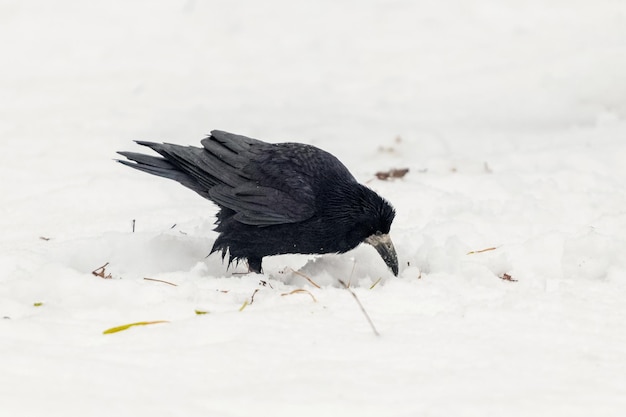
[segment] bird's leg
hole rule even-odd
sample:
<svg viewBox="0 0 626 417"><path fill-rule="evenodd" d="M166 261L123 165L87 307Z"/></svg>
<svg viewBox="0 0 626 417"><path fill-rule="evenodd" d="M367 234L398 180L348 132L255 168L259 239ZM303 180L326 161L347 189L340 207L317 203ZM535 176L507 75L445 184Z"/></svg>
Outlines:
<svg viewBox="0 0 626 417"><path fill-rule="evenodd" d="M262 273L261 262L262 262L262 258L252 257L247 258L249 272L259 273L258 274Z"/></svg>

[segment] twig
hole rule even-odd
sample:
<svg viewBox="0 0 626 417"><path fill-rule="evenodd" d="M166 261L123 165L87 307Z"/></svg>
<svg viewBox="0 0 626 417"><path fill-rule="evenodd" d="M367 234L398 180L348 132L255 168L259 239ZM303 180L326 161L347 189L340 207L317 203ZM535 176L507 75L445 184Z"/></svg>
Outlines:
<svg viewBox="0 0 626 417"><path fill-rule="evenodd" d="M308 281L315 287L319 289L322 288L310 278L306 275L302 273L291 268L288 268L292 271L291 272L304 278Z"/></svg>
<svg viewBox="0 0 626 417"><path fill-rule="evenodd" d="M369 289L371 290L372 289L382 280L382 277L379 277L378 280L377 280L373 283Z"/></svg>
<svg viewBox="0 0 626 417"><path fill-rule="evenodd" d="M379 332L378 332L369 316L361 303L357 296L346 284L343 280L339 279L338 280L344 287L353 297L354 298L371 327L373 331L376 336L380 336Z"/></svg>
<svg viewBox="0 0 626 417"><path fill-rule="evenodd" d="M284 293L280 295L282 296L286 296L291 295L298 293L305 293L311 296L312 300L315 302L317 302L316 298L315 298L311 292L305 289L296 289L288 293Z"/></svg>
<svg viewBox="0 0 626 417"><path fill-rule="evenodd" d="M106 262L105 264L100 267L97 268L92 271L92 274L96 275L96 271L102 270L106 269L104 268L109 265L109 262Z"/></svg>
<svg viewBox="0 0 626 417"><path fill-rule="evenodd" d="M173 286L177 286L177 284L170 282L158 279L151 278L145 277L142 279L146 280L151 281L164 283Z"/></svg>
<svg viewBox="0 0 626 417"><path fill-rule="evenodd" d="M356 265L356 259L354 259L353 265L350 276L348 282L348 287L352 286L351 285L351 282L354 272Z"/></svg>
<svg viewBox="0 0 626 417"><path fill-rule="evenodd" d="M259 291L259 289L255 289L251 296L250 301L246 300L244 302L239 309L239 312L242 312L247 306L252 304L254 302L254 298L255 294Z"/></svg>
<svg viewBox="0 0 626 417"><path fill-rule="evenodd" d="M105 274L106 270L105 269L109 264L109 262L106 262L105 264L98 268L92 271L92 274L101 278L106 279L110 279L113 277L110 273L106 275Z"/></svg>
<svg viewBox="0 0 626 417"><path fill-rule="evenodd" d="M134 218L132 221L132 233L136 232L135 231L135 225L136 221Z"/></svg>
<svg viewBox="0 0 626 417"><path fill-rule="evenodd" d="M498 248L496 247L492 247L488 248L479 250L473 251L468 252L467 255L482 253L484 252L496 250Z"/></svg>
<svg viewBox="0 0 626 417"><path fill-rule="evenodd" d="M255 294L259 291L258 287L257 290L256 288L251 296L250 303L248 304L252 304L254 302L254 298Z"/></svg>

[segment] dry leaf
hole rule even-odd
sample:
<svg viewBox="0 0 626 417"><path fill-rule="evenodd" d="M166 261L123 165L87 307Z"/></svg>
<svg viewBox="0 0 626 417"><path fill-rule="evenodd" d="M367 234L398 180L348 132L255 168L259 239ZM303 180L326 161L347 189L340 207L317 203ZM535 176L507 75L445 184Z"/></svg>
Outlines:
<svg viewBox="0 0 626 417"><path fill-rule="evenodd" d="M391 169L388 171L384 171L378 172L374 175L380 180L384 180L382 181L399 178L403 178L409 171L409 168L403 168L401 169Z"/></svg>
<svg viewBox="0 0 626 417"><path fill-rule="evenodd" d="M512 276L506 273L505 273L501 276L498 277L501 279L507 281L513 282L517 282L519 280L512 278Z"/></svg>

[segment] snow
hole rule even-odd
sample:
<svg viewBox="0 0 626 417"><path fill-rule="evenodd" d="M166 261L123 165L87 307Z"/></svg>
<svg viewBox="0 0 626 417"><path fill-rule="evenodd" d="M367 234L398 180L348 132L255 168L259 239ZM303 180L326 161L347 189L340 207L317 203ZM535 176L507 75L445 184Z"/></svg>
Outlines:
<svg viewBox="0 0 626 417"><path fill-rule="evenodd" d="M626 5L621 1L360 1L198 1L22 2L6 0L0 3L0 143L0 412L8 416L247 416L327 415L390 416L621 416L626 406L626 83ZM134 138L195 145L211 129L228 130L270 141L301 141L324 148L339 157L357 177L391 201L398 211L391 233L401 262L400 277L394 278L371 247L362 246L347 254L320 256L287 255L264 259L265 275L232 275L246 267L227 270L217 254L206 258L216 234L212 231L216 207L176 183L139 173L113 162L116 150L138 150ZM353 298L337 279L348 281L381 335L377 338ZM406 177L393 181L375 180L375 172L409 167ZM125 323L168 320L107 335L102 331ZM106 263L107 280L91 273ZM292 270L311 278L319 289Z"/></svg>

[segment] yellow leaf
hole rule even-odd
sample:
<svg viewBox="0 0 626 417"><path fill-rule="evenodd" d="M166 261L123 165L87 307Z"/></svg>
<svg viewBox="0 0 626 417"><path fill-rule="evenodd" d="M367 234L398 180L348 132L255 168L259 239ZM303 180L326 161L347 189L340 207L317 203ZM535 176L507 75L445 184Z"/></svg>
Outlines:
<svg viewBox="0 0 626 417"><path fill-rule="evenodd" d="M34 307L39 307L43 305L43 302L36 302L32 305L34 305Z"/></svg>
<svg viewBox="0 0 626 417"><path fill-rule="evenodd" d="M158 321L151 321L137 322L123 325L111 328L108 329L103 332L103 334L109 334L119 332L127 329L134 326L138 326L154 324L161 323L166 323L169 321L160 320Z"/></svg>

